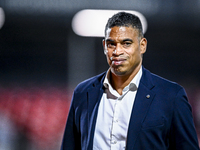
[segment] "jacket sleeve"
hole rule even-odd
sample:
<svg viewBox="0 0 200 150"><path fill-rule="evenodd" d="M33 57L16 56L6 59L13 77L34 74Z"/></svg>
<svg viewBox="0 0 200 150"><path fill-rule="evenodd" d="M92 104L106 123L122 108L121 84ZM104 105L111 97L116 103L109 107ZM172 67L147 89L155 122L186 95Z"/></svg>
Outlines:
<svg viewBox="0 0 200 150"><path fill-rule="evenodd" d="M63 139L62 143L61 150L81 150L80 137L79 132L78 134L77 128L75 124L75 112L73 104L74 98L72 98L72 100L68 116L66 125Z"/></svg>
<svg viewBox="0 0 200 150"><path fill-rule="evenodd" d="M170 150L199 150L199 148L197 136L195 129L194 122L193 124L192 110L187 98L186 94L183 88L181 88L177 94L177 95L174 101L174 112L172 122L172 124L170 136Z"/></svg>

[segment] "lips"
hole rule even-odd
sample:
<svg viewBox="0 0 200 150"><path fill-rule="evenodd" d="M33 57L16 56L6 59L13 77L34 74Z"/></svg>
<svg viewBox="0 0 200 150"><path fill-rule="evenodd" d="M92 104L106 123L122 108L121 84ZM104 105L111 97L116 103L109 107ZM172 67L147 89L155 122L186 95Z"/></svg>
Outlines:
<svg viewBox="0 0 200 150"><path fill-rule="evenodd" d="M123 58L113 58L112 56L111 60L113 65L120 65L127 60Z"/></svg>

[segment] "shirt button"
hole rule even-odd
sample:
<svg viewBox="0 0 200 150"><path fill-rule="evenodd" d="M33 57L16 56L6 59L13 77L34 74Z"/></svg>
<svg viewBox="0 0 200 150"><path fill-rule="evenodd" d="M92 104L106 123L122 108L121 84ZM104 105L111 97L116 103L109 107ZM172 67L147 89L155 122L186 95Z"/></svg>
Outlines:
<svg viewBox="0 0 200 150"><path fill-rule="evenodd" d="M116 144L118 142L114 140L113 142L112 140L112 144Z"/></svg>

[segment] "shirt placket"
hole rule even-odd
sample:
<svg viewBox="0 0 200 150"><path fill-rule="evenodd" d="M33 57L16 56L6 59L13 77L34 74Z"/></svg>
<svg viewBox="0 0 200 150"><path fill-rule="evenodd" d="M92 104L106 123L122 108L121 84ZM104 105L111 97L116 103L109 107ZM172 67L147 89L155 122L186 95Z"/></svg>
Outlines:
<svg viewBox="0 0 200 150"><path fill-rule="evenodd" d="M115 104L114 111L113 119L112 123L111 138L111 150L117 150L118 148L118 147L117 132L119 132L118 127L119 125L118 124L119 120L118 122L119 111L118 113L119 109L118 106L119 108L119 103L120 103L119 99L117 99Z"/></svg>
<svg viewBox="0 0 200 150"><path fill-rule="evenodd" d="M112 123L111 138L111 150L119 150L120 146L118 135L119 131L120 133L119 123L119 119L120 107L119 109L121 101L124 95L124 94L120 96L119 96L116 101L114 108L113 120ZM125 94L127 92L126 90Z"/></svg>

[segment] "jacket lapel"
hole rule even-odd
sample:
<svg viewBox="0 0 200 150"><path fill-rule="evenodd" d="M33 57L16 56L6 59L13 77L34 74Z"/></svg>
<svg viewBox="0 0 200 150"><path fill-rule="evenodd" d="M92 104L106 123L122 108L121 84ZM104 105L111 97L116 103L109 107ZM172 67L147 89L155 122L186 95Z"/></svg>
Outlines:
<svg viewBox="0 0 200 150"><path fill-rule="evenodd" d="M99 82L95 84L92 85L94 86L89 89L88 90L87 94L88 98L87 100L88 106L88 135L87 148L85 149L89 150L92 150L93 148L93 144L94 132L96 123L98 108L103 92L104 92L103 87L103 82L104 76L101 81L102 82Z"/></svg>
<svg viewBox="0 0 200 150"><path fill-rule="evenodd" d="M143 69L143 73L139 86L136 96L132 111L132 112L129 124L127 138L127 142L126 149L128 150L133 149L134 145L134 144L141 129L142 122L143 122L149 109L149 107L155 95L155 93L150 90L154 87L154 86L151 79L151 75L148 70Z"/></svg>

